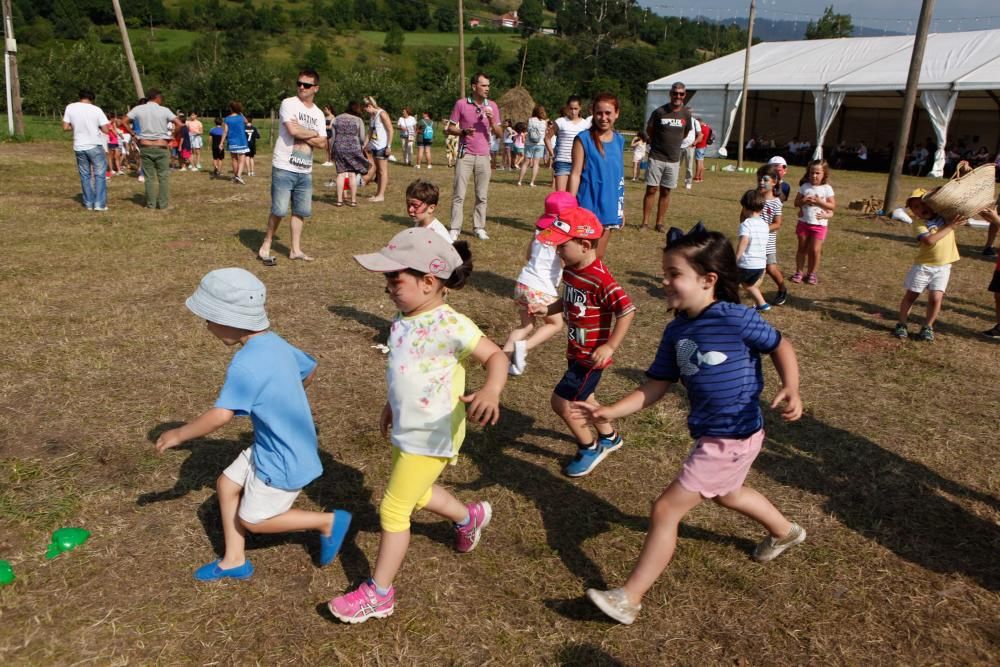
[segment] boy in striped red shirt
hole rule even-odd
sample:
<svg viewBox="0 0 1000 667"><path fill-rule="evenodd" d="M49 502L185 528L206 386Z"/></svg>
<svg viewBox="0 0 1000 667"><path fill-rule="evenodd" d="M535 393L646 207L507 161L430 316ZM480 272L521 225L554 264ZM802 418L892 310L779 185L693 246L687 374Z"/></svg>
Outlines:
<svg viewBox="0 0 1000 667"><path fill-rule="evenodd" d="M557 247L557 251L564 264L563 274L564 292L562 300L547 307L540 304L531 308L535 315L562 313L567 324L568 346L567 350L568 370L555 388L551 400L552 409L564 420L579 444L577 455L562 471L568 476L579 477L589 474L610 452L620 448L624 442L609 421L596 422L597 436L596 440L586 420L573 415L570 408L573 401L585 401L599 406L593 394L603 371L612 361L612 356L623 340L633 319L635 306L597 255L597 244L603 233L602 225L593 213L583 208L576 207L561 212L551 225L537 237L539 242Z"/></svg>

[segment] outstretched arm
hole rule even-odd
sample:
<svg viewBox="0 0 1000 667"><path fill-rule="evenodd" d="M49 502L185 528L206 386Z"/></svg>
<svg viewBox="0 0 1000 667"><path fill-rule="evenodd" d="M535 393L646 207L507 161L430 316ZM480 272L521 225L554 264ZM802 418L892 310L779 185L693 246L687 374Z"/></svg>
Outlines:
<svg viewBox="0 0 1000 667"><path fill-rule="evenodd" d="M175 447L187 441L204 436L215 431L231 421L234 416L234 411L222 408L212 408L204 413L194 420L180 427L166 431L158 438L155 446L157 453L162 453L168 449Z"/></svg>
<svg viewBox="0 0 1000 667"><path fill-rule="evenodd" d="M650 379L620 400L611 405L601 406L582 401L573 402L571 408L574 414L589 421L614 420L637 412L659 401L666 393L673 383L667 381Z"/></svg>

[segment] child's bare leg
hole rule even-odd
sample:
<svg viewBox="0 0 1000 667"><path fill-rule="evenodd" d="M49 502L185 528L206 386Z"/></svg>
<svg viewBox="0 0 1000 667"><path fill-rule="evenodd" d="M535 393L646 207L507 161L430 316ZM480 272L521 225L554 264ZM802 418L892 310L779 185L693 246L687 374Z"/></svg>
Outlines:
<svg viewBox="0 0 1000 667"><path fill-rule="evenodd" d="M513 352L515 342L528 338L534 327L534 318L525 307L518 303L519 316L521 324L510 332L507 339L502 348L502 349L509 357Z"/></svg>
<svg viewBox="0 0 1000 667"><path fill-rule="evenodd" d="M298 509L291 509L281 514L254 524L241 521L242 526L249 532L263 534L297 532L311 530L319 532L328 537L332 532L334 517L333 513L307 511Z"/></svg>
<svg viewBox="0 0 1000 667"><path fill-rule="evenodd" d="M465 504L460 501L450 492L442 486L436 484L432 486L432 493L430 501L423 508L447 519L453 523L459 523L465 521L468 517L468 511Z"/></svg>
<svg viewBox="0 0 1000 667"><path fill-rule="evenodd" d="M579 445L590 445L594 441L592 432L586 421L573 415L570 410L570 402L553 393L551 397L551 406L556 414L561 417L568 427Z"/></svg>
<svg viewBox="0 0 1000 667"><path fill-rule="evenodd" d="M902 298L899 308L899 323L906 324L913 305L919 296L919 293L907 290Z"/></svg>
<svg viewBox="0 0 1000 667"><path fill-rule="evenodd" d="M264 240L258 252L259 257L266 257L270 255L270 251L274 236L281 221L282 217L270 214L268 220L267 228Z"/></svg>
<svg viewBox="0 0 1000 667"><path fill-rule="evenodd" d="M525 345L528 351L542 344L560 332L563 327L563 319L561 314L545 316L543 324L536 328L526 340Z"/></svg>
<svg viewBox="0 0 1000 667"><path fill-rule="evenodd" d="M731 493L712 499L719 505L736 511L756 521L766 528L773 537L780 539L788 535L792 525L773 505L767 498L757 491L747 486L743 486Z"/></svg>
<svg viewBox="0 0 1000 667"><path fill-rule="evenodd" d="M806 252L808 240L805 236L798 236L798 243L796 253L796 272L801 274L804 270L806 265Z"/></svg>
<svg viewBox="0 0 1000 667"><path fill-rule="evenodd" d="M650 528L645 539L638 562L623 586L632 604L639 604L643 596L653 585L671 561L676 546L679 523L685 515L703 500L700 494L687 490L675 479L653 503L650 520Z"/></svg>
<svg viewBox="0 0 1000 667"><path fill-rule="evenodd" d="M742 286L745 290L751 297L756 305L762 305L766 302L759 288L755 285L750 285L746 284Z"/></svg>
<svg viewBox="0 0 1000 667"><path fill-rule="evenodd" d="M926 309L926 326L933 328L940 312L944 296L944 292L939 290L929 290Z"/></svg>
<svg viewBox="0 0 1000 667"><path fill-rule="evenodd" d="M808 273L818 273L821 257L823 240L815 238L810 239L807 251L809 267Z"/></svg>
<svg viewBox="0 0 1000 667"><path fill-rule="evenodd" d="M784 278L780 266L776 264L768 264L766 267L766 274L770 277L777 287L780 292L785 290Z"/></svg>
<svg viewBox="0 0 1000 667"><path fill-rule="evenodd" d="M382 531L379 549L374 572L372 577L377 587L384 589L390 588L395 577L401 567L409 546L411 531L407 529L399 532Z"/></svg>
<svg viewBox="0 0 1000 667"><path fill-rule="evenodd" d="M225 553L219 564L221 569L229 569L241 566L245 563L245 536L246 532L238 518L238 510L243 487L224 475L220 475L216 485L225 544Z"/></svg>

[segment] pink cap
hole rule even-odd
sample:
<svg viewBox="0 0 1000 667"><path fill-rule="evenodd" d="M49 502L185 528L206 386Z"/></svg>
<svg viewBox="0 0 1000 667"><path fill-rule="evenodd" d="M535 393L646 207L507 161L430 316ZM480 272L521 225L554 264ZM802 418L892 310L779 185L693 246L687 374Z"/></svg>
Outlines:
<svg viewBox="0 0 1000 667"><path fill-rule="evenodd" d="M592 212L582 207L575 207L563 211L555 218L550 226L536 237L541 244L553 246L559 246L574 238L594 240L600 239L603 233L603 226Z"/></svg>
<svg viewBox="0 0 1000 667"><path fill-rule="evenodd" d="M381 250L375 253L355 255L354 259L363 267L369 271L386 273L412 269L434 275L443 280L449 278L455 269L461 266L462 259L451 243L429 228L415 227L400 232Z"/></svg>
<svg viewBox="0 0 1000 667"><path fill-rule="evenodd" d="M545 200L545 213L537 220L536 225L537 229L543 230L551 226L556 217L563 211L578 206L577 198L566 191L557 191L549 194Z"/></svg>

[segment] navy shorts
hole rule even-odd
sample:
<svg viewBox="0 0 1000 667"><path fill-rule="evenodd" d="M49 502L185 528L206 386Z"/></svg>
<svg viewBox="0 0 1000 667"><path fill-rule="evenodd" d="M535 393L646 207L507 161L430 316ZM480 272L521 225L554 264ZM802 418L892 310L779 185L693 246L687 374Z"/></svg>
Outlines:
<svg viewBox="0 0 1000 667"><path fill-rule="evenodd" d="M553 391L556 395L568 401L585 400L594 392L601 378L603 370L587 366L578 361L573 360L568 362L568 369Z"/></svg>
<svg viewBox="0 0 1000 667"><path fill-rule="evenodd" d="M754 285L760 280L764 273L765 269L754 269L738 268L739 276L739 283L742 285Z"/></svg>
<svg viewBox="0 0 1000 667"><path fill-rule="evenodd" d="M1000 293L1000 270L995 270L991 281L988 287L988 291L996 293Z"/></svg>

